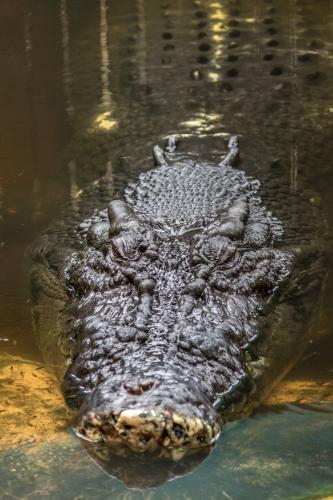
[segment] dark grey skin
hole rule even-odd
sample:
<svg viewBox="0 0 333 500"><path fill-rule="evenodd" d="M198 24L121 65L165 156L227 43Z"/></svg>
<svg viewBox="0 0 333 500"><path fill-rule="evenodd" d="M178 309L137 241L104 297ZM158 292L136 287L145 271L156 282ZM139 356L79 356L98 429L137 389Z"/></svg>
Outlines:
<svg viewBox="0 0 333 500"><path fill-rule="evenodd" d="M48 231L36 246L33 257L32 284L36 328L45 357L63 379L62 387L66 403L77 412L74 427L78 435L92 442L104 442L112 446L125 445L136 451L187 450L212 444L218 437L225 422L247 416L300 357L320 313L320 297L325 275L325 250L321 242L319 216L307 197L284 198L265 183L267 208L263 205L259 181L234 168L239 156L238 138L233 136L229 143L229 152L219 164L203 161L195 156L177 155L175 138L170 137L164 152L158 145L154 149L155 168L140 175L136 183L126 186L123 199L110 201L101 187L82 197L78 210ZM270 212L269 203L282 205L279 215Z"/></svg>

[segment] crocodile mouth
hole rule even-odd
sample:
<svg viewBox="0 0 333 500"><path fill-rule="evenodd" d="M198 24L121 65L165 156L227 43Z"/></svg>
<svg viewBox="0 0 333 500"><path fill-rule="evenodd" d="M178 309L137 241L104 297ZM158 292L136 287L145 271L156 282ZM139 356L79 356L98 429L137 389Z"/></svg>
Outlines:
<svg viewBox="0 0 333 500"><path fill-rule="evenodd" d="M100 414L90 410L80 418L74 426L75 433L80 437L91 442L103 442L113 447L124 445L137 452L154 451L158 448L172 450L197 448L213 444L219 437L221 427L218 422L210 423L201 418L188 416L166 410L148 410L144 408L135 408L121 411L117 413Z"/></svg>

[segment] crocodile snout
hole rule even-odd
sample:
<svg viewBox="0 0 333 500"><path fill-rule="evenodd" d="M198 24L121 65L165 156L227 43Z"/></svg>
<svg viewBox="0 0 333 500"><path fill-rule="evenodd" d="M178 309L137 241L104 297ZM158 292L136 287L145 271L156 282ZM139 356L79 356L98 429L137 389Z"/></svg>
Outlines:
<svg viewBox="0 0 333 500"><path fill-rule="evenodd" d="M125 381L116 377L113 381L99 387L89 400L80 409L74 428L76 433L84 439L94 442L104 442L112 447L125 445L137 452L153 451L160 447L168 450L172 450L180 448L189 449L210 445L217 439L221 429L221 423L220 418L203 392L197 384L179 380L175 378L175 374L165 373L161 376L149 377L128 376Z"/></svg>

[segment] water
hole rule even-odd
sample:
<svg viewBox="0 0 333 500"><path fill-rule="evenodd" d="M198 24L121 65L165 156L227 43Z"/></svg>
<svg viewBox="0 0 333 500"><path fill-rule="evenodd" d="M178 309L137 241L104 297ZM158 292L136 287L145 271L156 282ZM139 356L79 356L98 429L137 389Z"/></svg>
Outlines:
<svg viewBox="0 0 333 500"><path fill-rule="evenodd" d="M240 133L244 165L249 171L264 172L271 168L289 182L291 192L310 188L332 223L332 130L333 96L332 79L333 1L324 0L317 2L290 0L167 1L139 0L90 0L82 3L77 0L2 0L0 8L1 119L0 182L0 230L2 271L0 278L0 309L1 315L0 350L36 362L41 361L31 327L28 287L25 270L25 256L28 246L41 231L59 215L61 206L68 200L74 208L77 192L104 173L112 175L114 189L136 176L138 169L151 168L150 152L153 144L170 133L178 133L184 146L218 153L224 148L223 140L230 133ZM274 405L250 419L231 425L211 455L192 475L170 482L145 495L149 498L316 498L333 495L332 406L323 390L332 382L331 337L309 344L306 357L289 376L290 383L309 383L313 390L304 407ZM100 471L83 452L80 444L69 434L59 431L59 440L41 444L4 444L0 463L0 476L4 498L97 498L101 497L140 498L145 494L129 492L123 484ZM40 419L37 405L32 415ZM299 399L293 394L287 403Z"/></svg>

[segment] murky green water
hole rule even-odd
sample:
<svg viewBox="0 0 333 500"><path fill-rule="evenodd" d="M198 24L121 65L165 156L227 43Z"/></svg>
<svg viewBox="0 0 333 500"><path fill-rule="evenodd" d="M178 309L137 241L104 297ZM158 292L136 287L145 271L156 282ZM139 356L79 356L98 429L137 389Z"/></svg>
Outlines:
<svg viewBox="0 0 333 500"><path fill-rule="evenodd" d="M289 182L290 190L310 189L321 201L328 218L332 223L333 93L332 80L333 2L329 0L223 0L217 1L165 0L2 0L0 7L0 92L1 106L0 129L0 239L1 247L0 300L1 325L0 350L32 360L40 359L32 334L24 259L27 247L41 231L59 215L62 205L68 201L74 206L78 191L107 171L116 187L152 165L150 156L151 146L172 132L183 139L184 149L188 145L201 151L219 152L225 137L234 132L242 136L243 168L258 175L271 169ZM316 498L333 496L333 470L332 405L320 406L316 409L287 407L278 412L268 411L230 426L209 458L192 474L168 483L146 494L147 498ZM45 443L33 450L29 444L4 450L0 459L0 490L4 498L142 498L143 494L129 492L124 484L103 473L86 455L78 441L71 437L58 444ZM290 375L291 379L317 380L319 385L332 378L332 336L310 345L307 356Z"/></svg>
<svg viewBox="0 0 333 500"><path fill-rule="evenodd" d="M249 499L319 498L332 496L332 421L327 414L299 410L294 408L288 408L284 413L259 415L242 422L230 426L217 447L200 468L191 474L166 483L157 489L149 489L144 492L129 490L119 481L108 476L98 468L83 454L80 444L73 438L70 442L63 445L41 445L38 454L31 455L24 449L18 449L4 455L2 459L2 466L6 471L1 476L2 489L12 495L4 498L16 498L89 499L115 498L124 499L202 499ZM13 483L12 479L13 473L18 477Z"/></svg>

